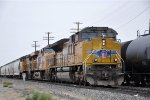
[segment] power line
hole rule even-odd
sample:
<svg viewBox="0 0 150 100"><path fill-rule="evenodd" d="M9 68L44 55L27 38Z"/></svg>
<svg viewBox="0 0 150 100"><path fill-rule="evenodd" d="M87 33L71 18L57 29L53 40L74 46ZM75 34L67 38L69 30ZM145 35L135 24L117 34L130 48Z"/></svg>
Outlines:
<svg viewBox="0 0 150 100"><path fill-rule="evenodd" d="M129 0L128 1L124 3L115 9L104 16L104 17L99 20L92 23L93 24L97 23L98 22L102 23L103 22L107 20L105 19L112 17L113 14L116 14L116 12L126 6L129 2Z"/></svg>
<svg viewBox="0 0 150 100"><path fill-rule="evenodd" d="M32 41L35 43L31 46L35 48L35 50L36 52L36 48L40 46L38 45L37 44L38 41Z"/></svg>
<svg viewBox="0 0 150 100"><path fill-rule="evenodd" d="M52 40L54 40L54 37L50 37L50 34L53 32L49 32L45 33L49 36L46 37L43 37L43 40L47 40L48 41L48 45L49 45L49 41Z"/></svg>
<svg viewBox="0 0 150 100"><path fill-rule="evenodd" d="M133 18L127 22L121 25L117 28L117 30L124 26L125 26L134 20L141 15L146 11L147 11L148 8L150 8L150 6L148 7L141 12Z"/></svg>

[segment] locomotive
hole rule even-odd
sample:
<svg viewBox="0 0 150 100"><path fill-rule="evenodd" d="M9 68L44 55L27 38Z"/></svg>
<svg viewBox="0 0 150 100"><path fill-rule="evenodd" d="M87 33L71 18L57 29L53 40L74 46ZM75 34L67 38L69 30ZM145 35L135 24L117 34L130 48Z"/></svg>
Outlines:
<svg viewBox="0 0 150 100"><path fill-rule="evenodd" d="M68 38L62 39L52 44L48 45L42 49L38 51L32 53L28 55L22 57L12 62L1 67L1 76L22 78L23 75L25 75L27 80L28 79L40 79L52 81L64 82L68 82L80 84L104 85L120 85L122 81L121 82L122 76L122 65L120 53L121 53L121 44L119 40L118 41L116 37L118 33L114 30L112 28L104 27L87 27L72 35ZM18 73L16 75L15 73L15 69L17 69ZM13 63L17 62L17 64ZM9 72L14 71L11 73Z"/></svg>

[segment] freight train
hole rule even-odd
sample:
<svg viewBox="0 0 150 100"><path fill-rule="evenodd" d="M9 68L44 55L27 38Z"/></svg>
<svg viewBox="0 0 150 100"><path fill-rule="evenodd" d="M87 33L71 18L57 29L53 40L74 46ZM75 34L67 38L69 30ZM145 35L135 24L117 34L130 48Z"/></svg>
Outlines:
<svg viewBox="0 0 150 100"><path fill-rule="evenodd" d="M52 44L48 45L42 49L22 57L9 63L5 65L1 66L1 76L4 77L10 77L23 78L21 77L25 75L26 79L40 79L52 81L63 82L68 82L80 84L84 84L105 85L120 85L122 81L120 81L122 78L122 65L120 53L121 49L121 44L119 40L118 41L116 37L118 33L114 30L112 28L104 27L87 27L72 35L68 38L62 39Z"/></svg>

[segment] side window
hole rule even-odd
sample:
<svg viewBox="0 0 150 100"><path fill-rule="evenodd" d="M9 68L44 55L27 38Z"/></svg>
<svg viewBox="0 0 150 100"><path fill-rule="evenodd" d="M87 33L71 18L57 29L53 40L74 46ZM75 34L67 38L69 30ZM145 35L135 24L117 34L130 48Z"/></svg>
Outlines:
<svg viewBox="0 0 150 100"><path fill-rule="evenodd" d="M73 48L74 50L73 45L74 44L70 44L68 47L68 54L73 54L74 52Z"/></svg>
<svg viewBox="0 0 150 100"><path fill-rule="evenodd" d="M68 54L70 54L70 44L68 47Z"/></svg>
<svg viewBox="0 0 150 100"><path fill-rule="evenodd" d="M75 38L75 42L78 42L79 37L78 36L76 33Z"/></svg>
<svg viewBox="0 0 150 100"><path fill-rule="evenodd" d="M74 44L72 44L72 54L74 54Z"/></svg>
<svg viewBox="0 0 150 100"><path fill-rule="evenodd" d="M69 42L74 43L75 43L75 34L69 37Z"/></svg>
<svg viewBox="0 0 150 100"><path fill-rule="evenodd" d="M41 57L39 57L38 60L38 65L42 64L41 63Z"/></svg>
<svg viewBox="0 0 150 100"><path fill-rule="evenodd" d="M70 53L71 55L72 53L72 45L70 45L70 50L71 48Z"/></svg>

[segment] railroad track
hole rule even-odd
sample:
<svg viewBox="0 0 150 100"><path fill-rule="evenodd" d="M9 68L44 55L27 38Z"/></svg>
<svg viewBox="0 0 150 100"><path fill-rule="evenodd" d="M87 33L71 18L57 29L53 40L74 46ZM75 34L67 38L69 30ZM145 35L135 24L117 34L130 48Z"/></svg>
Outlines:
<svg viewBox="0 0 150 100"><path fill-rule="evenodd" d="M68 83L51 82L47 80L28 80L26 81L35 82L44 83L48 85L50 84L57 85L65 86L70 87L81 88L95 90L101 91L99 90L103 91L107 91L115 93L119 93L128 94L136 96L143 96L150 97L150 87L142 87L128 86L119 86L115 87L107 86L90 86L80 85ZM16 79L14 80L18 80L20 79Z"/></svg>
<svg viewBox="0 0 150 100"><path fill-rule="evenodd" d="M113 92L117 93L121 93L128 94L136 96L145 96L150 97L150 87L142 87L128 86L119 86L115 87L107 86L90 86L80 85L69 83L62 83L54 82L50 82L46 80L29 80L27 81L37 82L37 81L41 83L45 83L49 84L58 85L70 87L81 88L87 89L98 90Z"/></svg>
<svg viewBox="0 0 150 100"><path fill-rule="evenodd" d="M119 86L117 89L117 90L129 93L132 95L139 96L137 95L146 96L150 97L150 88L149 87L145 88L147 87L141 87L127 86Z"/></svg>

